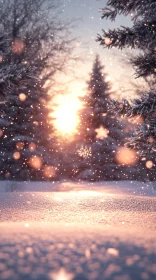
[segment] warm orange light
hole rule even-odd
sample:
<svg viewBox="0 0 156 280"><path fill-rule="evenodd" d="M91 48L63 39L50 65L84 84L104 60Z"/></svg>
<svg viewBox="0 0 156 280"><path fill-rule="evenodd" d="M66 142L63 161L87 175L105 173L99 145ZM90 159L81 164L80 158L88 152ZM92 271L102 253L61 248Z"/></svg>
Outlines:
<svg viewBox="0 0 156 280"><path fill-rule="evenodd" d="M35 169L40 169L42 166L42 159L38 156L32 156L29 161L30 166Z"/></svg>
<svg viewBox="0 0 156 280"><path fill-rule="evenodd" d="M45 166L43 170L43 173L46 178L51 178L56 176L56 171L55 167L51 166Z"/></svg>
<svg viewBox="0 0 156 280"><path fill-rule="evenodd" d="M4 130L0 129L0 137L4 136L3 135L3 131Z"/></svg>
<svg viewBox="0 0 156 280"><path fill-rule="evenodd" d="M141 125L143 122L144 121L142 116L138 115L136 116L131 118L130 121L132 123L137 125Z"/></svg>
<svg viewBox="0 0 156 280"><path fill-rule="evenodd" d="M18 142L16 143L16 147L18 150L22 150L24 147L24 143L22 142Z"/></svg>
<svg viewBox="0 0 156 280"><path fill-rule="evenodd" d="M59 133L60 132L62 134L71 134L75 132L76 132L78 124L79 124L79 118L77 112L81 107L81 103L77 97L70 95L66 95L62 96L62 94L56 101L58 105L55 110L54 114L51 115L55 118L54 123L55 126Z"/></svg>
<svg viewBox="0 0 156 280"><path fill-rule="evenodd" d="M11 174L9 173L11 172L7 172L5 175L6 178L9 178Z"/></svg>
<svg viewBox="0 0 156 280"><path fill-rule="evenodd" d="M57 272L53 272L49 274L51 275L49 275L51 280L73 280L74 276L72 273L65 272L67 271L63 268L62 268Z"/></svg>
<svg viewBox="0 0 156 280"><path fill-rule="evenodd" d="M136 151L132 150L129 149L125 147L121 147L117 152L116 157L116 159L118 163L123 165L132 166L136 164L138 160L138 157Z"/></svg>
<svg viewBox="0 0 156 280"><path fill-rule="evenodd" d="M19 160L21 156L19 152L15 152L13 153L13 157L15 160Z"/></svg>
<svg viewBox="0 0 156 280"><path fill-rule="evenodd" d="M154 163L153 162L149 160L149 161L146 162L146 168L151 169L154 165Z"/></svg>
<svg viewBox="0 0 156 280"><path fill-rule="evenodd" d="M19 98L21 102L24 102L25 101L27 97L26 94L22 93L20 95L19 93Z"/></svg>
<svg viewBox="0 0 156 280"><path fill-rule="evenodd" d="M36 149L36 144L32 142L32 143L29 144L29 150L31 151L35 151Z"/></svg>
<svg viewBox="0 0 156 280"><path fill-rule="evenodd" d="M24 52L25 46L23 41L19 39L15 39L12 43L12 52L18 54L22 54L20 53Z"/></svg>
<svg viewBox="0 0 156 280"><path fill-rule="evenodd" d="M110 45L112 42L112 40L108 37L107 36L104 40L104 42L106 45Z"/></svg>

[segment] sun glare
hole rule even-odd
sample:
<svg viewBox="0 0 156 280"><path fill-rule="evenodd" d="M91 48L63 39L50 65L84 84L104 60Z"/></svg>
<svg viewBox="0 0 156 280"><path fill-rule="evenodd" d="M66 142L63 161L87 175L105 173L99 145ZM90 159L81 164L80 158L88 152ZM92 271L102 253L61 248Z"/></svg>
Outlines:
<svg viewBox="0 0 156 280"><path fill-rule="evenodd" d="M78 109L79 111L81 107L81 103L77 96L73 96L70 94L67 95L62 95L58 97L57 98L56 102L57 106L56 105L55 111L53 115L55 119L54 122L56 128L58 132L64 135L72 134L76 132L79 122Z"/></svg>

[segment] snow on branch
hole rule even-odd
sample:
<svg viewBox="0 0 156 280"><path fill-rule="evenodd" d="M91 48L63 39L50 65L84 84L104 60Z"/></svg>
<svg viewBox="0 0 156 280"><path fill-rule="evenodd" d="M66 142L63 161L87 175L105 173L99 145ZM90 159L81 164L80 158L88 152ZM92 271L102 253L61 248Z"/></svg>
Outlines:
<svg viewBox="0 0 156 280"><path fill-rule="evenodd" d="M149 52L148 52L138 56L134 59L132 59L132 63L136 69L136 76L137 78L141 77L154 76L156 75L156 51L154 50Z"/></svg>
<svg viewBox="0 0 156 280"><path fill-rule="evenodd" d="M33 67L28 67L28 66L21 63L16 64L7 60L7 56L11 51L11 43L7 36L5 35L0 35L0 84L0 96L5 96L8 94L17 87L23 86L27 83L29 79L35 78L33 75L34 71Z"/></svg>
<svg viewBox="0 0 156 280"><path fill-rule="evenodd" d="M132 19L136 20L139 16L143 16L144 15L146 17L150 11L151 7L154 13L156 12L156 1L154 0L141 0L143 1L137 0L119 0L121 1L115 0L110 0L108 1L107 2L107 7L103 9L101 9L102 14L102 18L104 18L112 20L112 21L115 20L115 19L118 14L122 14L126 16L130 14L131 14ZM139 10L138 14L137 12L136 14L136 10Z"/></svg>
<svg viewBox="0 0 156 280"><path fill-rule="evenodd" d="M125 117L131 118L138 117L136 118L141 118L142 121L136 130L128 145L129 146L134 148L146 150L147 149L150 151L156 151L156 92L152 92L145 94L139 99L135 99L130 103L129 101L125 100L124 99L121 103L115 100L111 100L109 103L109 109L114 112L114 110L120 115L127 116Z"/></svg>
<svg viewBox="0 0 156 280"><path fill-rule="evenodd" d="M152 21L147 23L143 21L144 22L138 22L135 26L131 28L127 27L123 27L120 29L109 30L109 31L102 30L103 34L102 36L98 34L97 41L99 41L102 46L106 47L117 47L121 49L125 47L138 48L144 49L149 47L149 42L153 41L154 40L155 42L156 32L155 28L156 20L155 23ZM109 38L110 40L110 44L107 44L106 39Z"/></svg>

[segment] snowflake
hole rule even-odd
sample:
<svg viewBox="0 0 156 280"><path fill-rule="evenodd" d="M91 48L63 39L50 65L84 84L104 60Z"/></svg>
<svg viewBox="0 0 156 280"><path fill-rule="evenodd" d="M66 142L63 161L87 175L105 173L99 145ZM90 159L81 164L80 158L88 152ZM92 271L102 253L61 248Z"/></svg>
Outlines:
<svg viewBox="0 0 156 280"><path fill-rule="evenodd" d="M108 137L109 132L110 131L106 129L102 126L101 126L97 129L95 129L96 134L97 132L96 138L97 138L102 140Z"/></svg>
<svg viewBox="0 0 156 280"><path fill-rule="evenodd" d="M92 156L92 151L91 147L89 147L86 145L82 145L78 151L78 155L81 157L85 158L86 159Z"/></svg>

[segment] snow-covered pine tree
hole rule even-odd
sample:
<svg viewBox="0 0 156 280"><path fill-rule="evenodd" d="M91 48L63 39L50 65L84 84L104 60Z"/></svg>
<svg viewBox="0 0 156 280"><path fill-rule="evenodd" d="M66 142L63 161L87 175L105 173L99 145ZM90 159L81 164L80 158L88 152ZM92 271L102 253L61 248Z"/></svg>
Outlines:
<svg viewBox="0 0 156 280"><path fill-rule="evenodd" d="M1 37L0 43L1 47L1 54L2 60L0 66L1 79L0 84L0 89L2 102L0 104L0 152L1 156L0 169L0 178L6 178L19 180L36 179L52 179L56 177L56 169L52 155L54 155L53 151L53 142L49 135L52 133L52 125L48 116L49 112L47 105L50 100L50 97L40 84L40 83L36 78L32 78L33 70L26 64L20 63L20 59L17 64L10 60L12 52L12 46L10 38Z"/></svg>
<svg viewBox="0 0 156 280"><path fill-rule="evenodd" d="M155 17L156 13L156 0L137 0L133 1L129 0L109 0L107 3L106 8L102 10L102 18L113 20L115 19L117 15L122 14L126 16L130 15L133 23L133 27L123 27L119 29L111 30L107 31L103 30L103 34L98 36L97 41L99 41L102 46L109 48L114 47L118 47L119 49L128 48L140 50L140 54L132 59L132 63L136 70L136 77L152 78L153 82L155 86L156 78L156 21ZM146 153L149 151L152 153L156 151L156 94L155 87L153 85L153 90L144 94L141 99L137 99L130 103L126 100L121 103L114 101L112 102L113 110L116 109L121 114L130 117L140 117L142 120L141 124L132 138L130 142L131 147L137 148Z"/></svg>
<svg viewBox="0 0 156 280"><path fill-rule="evenodd" d="M40 168L43 164L49 160L49 152L46 158L42 156L45 150L45 145L47 148L47 137L41 137L44 129L45 134L48 135L48 133L46 125L47 119L43 121L42 115L45 109L47 111L43 103L41 112L39 107L37 93L37 87L38 83L33 76L33 69L26 64L20 63L16 64L8 58L12 51L12 42L7 35L0 35L0 55L1 59L0 68L0 98L1 96L0 111L1 115L0 122L0 135L1 155L0 172L2 178L6 177L7 178L26 179L32 176L25 171L29 169L35 170ZM27 90L27 85L33 84L32 92ZM48 170L46 165L44 171L46 173L41 176L47 175ZM39 89L42 93L44 99L45 98L43 90ZM20 90L25 88L25 93ZM34 91L34 85L36 82L36 88ZM37 149L39 145L40 150ZM40 97L41 99L41 92Z"/></svg>
<svg viewBox="0 0 156 280"><path fill-rule="evenodd" d="M21 76L23 72L19 72L20 78L25 78L26 82L23 86L16 88L8 97L5 104L1 104L1 110L0 127L2 135L0 139L1 143L0 150L2 157L1 165L2 177L6 176L10 178L22 179L45 178L54 178L56 171L54 161L54 144L50 136L53 132L53 128L48 115L52 112L52 107L49 112L48 106L50 103L50 96L48 93L49 85L53 86L55 79L55 74L64 70L68 60L71 58L73 40L69 34L70 23L64 22L59 17L60 5L54 0L49 2L48 0L8 0L4 1L0 1L0 8L1 24L0 29L7 31L11 46L4 64L15 65L15 70L22 66L25 70L30 67L35 67L34 72L38 80L34 80L28 83L26 72ZM13 80L15 71L11 71L11 80ZM46 89L42 87L46 85Z"/></svg>
<svg viewBox="0 0 156 280"><path fill-rule="evenodd" d="M79 130L80 136L82 140L81 146L79 150L79 154L82 159L80 162L80 171L81 169L81 163L84 171L79 174L79 178L83 177L83 178L95 180L106 179L112 179L119 178L120 174L116 171L120 168L119 167L116 162L115 156L115 152L118 148L119 144L121 144L123 139L122 132L122 125L119 121L113 114L109 112L108 107L107 107L110 94L110 85L107 80L107 76L104 71L104 66L102 66L99 56L97 55L94 62L92 71L90 75L90 79L87 83L88 86L86 95L83 99L84 103L84 107L80 112L81 120Z"/></svg>
<svg viewBox="0 0 156 280"><path fill-rule="evenodd" d="M33 78L33 68L26 65L21 64L17 65L14 63L7 60L7 57L11 50L12 45L10 44L12 43L10 39L7 34L1 32L0 37L0 97L4 102L4 98L7 98L11 92L15 90L17 88L24 86L27 82Z"/></svg>
<svg viewBox="0 0 156 280"><path fill-rule="evenodd" d="M26 87L22 92L17 90L12 94L4 104L0 104L1 113L0 126L1 136L0 140L1 148L1 178L6 178L19 180L36 179L52 179L56 177L56 165L54 161L53 142L50 136L53 131L48 115L49 111L46 105L48 101L48 97L44 91L44 89L39 87L39 81L35 87L33 82L31 87L29 82L29 91Z"/></svg>

